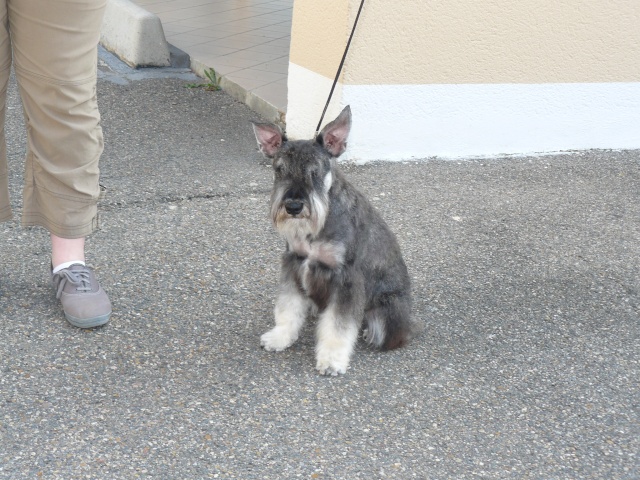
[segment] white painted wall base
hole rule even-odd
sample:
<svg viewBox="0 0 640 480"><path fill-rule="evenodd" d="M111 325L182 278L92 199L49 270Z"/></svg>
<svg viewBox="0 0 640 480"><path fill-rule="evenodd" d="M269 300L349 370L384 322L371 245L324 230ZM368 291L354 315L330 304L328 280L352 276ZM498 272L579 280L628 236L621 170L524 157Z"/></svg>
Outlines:
<svg viewBox="0 0 640 480"><path fill-rule="evenodd" d="M574 150L601 149L640 149L640 83L594 83L590 84L496 84L428 85L345 85L335 93L331 108L325 118L325 122L333 119L344 105L352 105L353 123L348 148L342 158L356 161L417 159L431 157L456 158L535 154ZM308 138L313 134L331 85L331 81L292 64L289 70L289 100L286 129L292 138Z"/></svg>
<svg viewBox="0 0 640 480"><path fill-rule="evenodd" d="M295 64L289 62L288 79L288 88L286 120L288 137L292 139L308 139L313 137L331 89L333 79L329 79ZM333 93L331 102L323 120L323 125L329 122L338 116L344 106L342 102L342 84L338 83Z"/></svg>

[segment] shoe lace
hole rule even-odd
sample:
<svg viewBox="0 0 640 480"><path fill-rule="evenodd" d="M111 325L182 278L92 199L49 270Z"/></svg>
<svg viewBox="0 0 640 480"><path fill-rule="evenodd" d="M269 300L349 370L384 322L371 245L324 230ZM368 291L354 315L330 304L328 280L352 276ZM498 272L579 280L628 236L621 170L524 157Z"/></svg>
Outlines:
<svg viewBox="0 0 640 480"><path fill-rule="evenodd" d="M76 291L83 292L91 291L90 272L85 268L73 270L68 269L64 269L56 274L59 278L57 289L56 298L60 298L63 290L67 282L71 283L76 287Z"/></svg>

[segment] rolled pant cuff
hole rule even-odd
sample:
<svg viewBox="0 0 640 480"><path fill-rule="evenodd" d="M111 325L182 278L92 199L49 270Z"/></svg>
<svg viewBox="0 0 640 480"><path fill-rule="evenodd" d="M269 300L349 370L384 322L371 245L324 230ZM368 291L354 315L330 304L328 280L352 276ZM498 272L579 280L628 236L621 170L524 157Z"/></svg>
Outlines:
<svg viewBox="0 0 640 480"><path fill-rule="evenodd" d="M62 238L80 238L85 237L99 229L98 202L102 200L106 193L106 188L98 184L98 194L93 198L89 197L72 199L67 197L62 201L60 197L45 189L33 185L25 189L24 199L25 203L22 214L21 223L23 227L38 226L45 228L51 233Z"/></svg>
<svg viewBox="0 0 640 480"><path fill-rule="evenodd" d="M61 238L67 238L71 239L76 238L82 238L87 236L99 229L99 215L96 213L89 223L75 227L61 226L52 221L37 214L25 214L22 216L21 223L23 227L34 227L38 226L46 229L51 233Z"/></svg>
<svg viewBox="0 0 640 480"><path fill-rule="evenodd" d="M10 206L0 207L0 222L3 222L8 221L12 219L12 212Z"/></svg>

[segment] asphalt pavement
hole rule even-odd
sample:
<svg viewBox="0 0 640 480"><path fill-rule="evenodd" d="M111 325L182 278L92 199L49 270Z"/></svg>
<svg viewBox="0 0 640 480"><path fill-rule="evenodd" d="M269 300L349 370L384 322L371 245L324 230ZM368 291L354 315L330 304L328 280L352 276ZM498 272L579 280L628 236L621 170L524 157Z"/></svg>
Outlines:
<svg viewBox="0 0 640 480"><path fill-rule="evenodd" d="M186 71L171 69L134 71L103 57L98 89L106 145L101 164L102 182L109 190L101 208L101 229L87 240L87 258L113 301L114 312L109 325L85 332L66 323L49 281L49 237L44 230L19 227L25 133L15 82L9 90L7 130L11 196L16 219L0 225L0 479L295 479L640 479L640 151L590 151L548 156L457 161L429 159L392 163L342 164L347 177L372 200L397 235L413 281L414 311L426 324L425 332L404 349L382 354L359 344L346 376L322 377L314 369L314 336L311 322L295 345L283 353L266 352L259 347L259 336L271 327L282 243L267 219L272 171L257 151L250 121L261 118L224 93L186 86L201 81Z"/></svg>

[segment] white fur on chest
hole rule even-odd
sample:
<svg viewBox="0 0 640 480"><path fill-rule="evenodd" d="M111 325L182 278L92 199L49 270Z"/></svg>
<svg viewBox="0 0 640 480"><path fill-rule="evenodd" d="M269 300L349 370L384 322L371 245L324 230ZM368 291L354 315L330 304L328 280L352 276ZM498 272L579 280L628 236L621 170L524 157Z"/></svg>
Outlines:
<svg viewBox="0 0 640 480"><path fill-rule="evenodd" d="M298 255L305 258L305 263L320 263L332 269L338 268L344 263L345 251L345 246L340 242L335 241L313 240L309 240L305 238L296 237L287 240L290 249Z"/></svg>

